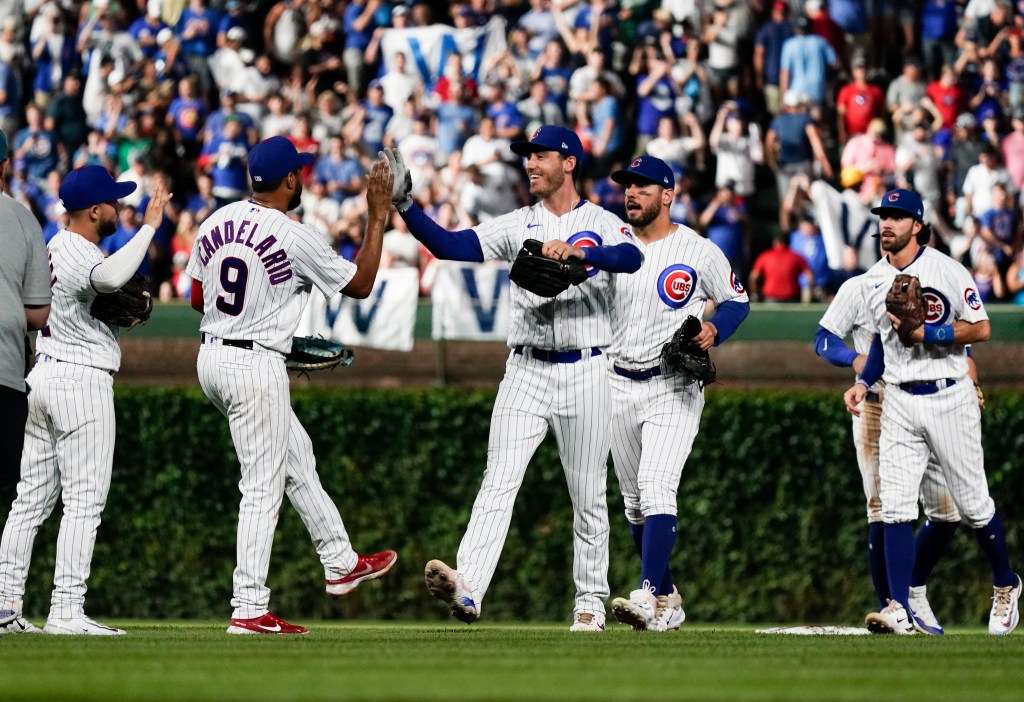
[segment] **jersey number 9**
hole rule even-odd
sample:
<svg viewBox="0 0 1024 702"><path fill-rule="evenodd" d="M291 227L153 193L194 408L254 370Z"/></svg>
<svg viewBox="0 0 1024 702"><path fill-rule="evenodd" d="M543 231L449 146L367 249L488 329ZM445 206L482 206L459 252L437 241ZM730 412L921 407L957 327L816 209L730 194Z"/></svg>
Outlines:
<svg viewBox="0 0 1024 702"><path fill-rule="evenodd" d="M217 309L230 316L238 316L243 309L248 275L248 270L244 261L234 257L228 257L222 262L220 270L220 287L225 293L230 295L230 299L225 295L218 295L216 303Z"/></svg>

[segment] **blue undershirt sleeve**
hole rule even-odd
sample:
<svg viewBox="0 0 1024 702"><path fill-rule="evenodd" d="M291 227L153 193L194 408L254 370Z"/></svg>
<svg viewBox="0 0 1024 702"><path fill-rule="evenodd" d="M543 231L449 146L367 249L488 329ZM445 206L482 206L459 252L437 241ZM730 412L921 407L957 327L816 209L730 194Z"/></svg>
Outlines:
<svg viewBox="0 0 1024 702"><path fill-rule="evenodd" d="M815 350L818 355L826 359L833 365L843 367L850 367L858 355L856 351L849 348L839 336L829 331L820 325L815 336Z"/></svg>
<svg viewBox="0 0 1024 702"><path fill-rule="evenodd" d="M440 226L429 217L415 202L404 212L399 212L415 238L425 245L430 252L439 259L460 261L483 262L484 258L481 244L474 230L470 229L449 231Z"/></svg>
<svg viewBox="0 0 1024 702"><path fill-rule="evenodd" d="M730 337L736 330L741 322L748 316L750 309L749 303L731 300L720 303L709 320L719 331L713 346L718 346Z"/></svg>
<svg viewBox="0 0 1024 702"><path fill-rule="evenodd" d="M634 273L639 269L642 263L642 255L637 247L629 243L622 243L614 246L584 247L584 262L601 270L618 273Z"/></svg>
<svg viewBox="0 0 1024 702"><path fill-rule="evenodd" d="M884 370L884 352L880 336L875 335L863 371L860 376L860 380L870 386L877 382L882 377Z"/></svg>

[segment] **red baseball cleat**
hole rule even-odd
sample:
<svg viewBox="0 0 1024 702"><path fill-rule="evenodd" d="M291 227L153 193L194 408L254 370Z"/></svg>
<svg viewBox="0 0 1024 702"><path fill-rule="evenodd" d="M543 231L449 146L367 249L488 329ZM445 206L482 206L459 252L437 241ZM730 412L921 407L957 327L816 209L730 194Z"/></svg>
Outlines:
<svg viewBox="0 0 1024 702"><path fill-rule="evenodd" d="M356 565L349 574L339 579L326 581L326 592L331 595L337 597L345 595L352 591L363 581L381 577L391 569L397 561L397 555L395 551L388 550L370 555L359 555Z"/></svg>
<svg viewBox="0 0 1024 702"><path fill-rule="evenodd" d="M274 634L303 635L308 633L308 628L289 623L268 612L260 617L249 619L233 618L226 632L230 634Z"/></svg>

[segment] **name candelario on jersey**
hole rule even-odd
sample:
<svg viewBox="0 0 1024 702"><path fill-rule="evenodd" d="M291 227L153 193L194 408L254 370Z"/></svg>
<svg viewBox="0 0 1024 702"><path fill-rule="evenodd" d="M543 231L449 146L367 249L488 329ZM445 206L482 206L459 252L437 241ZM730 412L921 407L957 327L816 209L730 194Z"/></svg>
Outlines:
<svg viewBox="0 0 1024 702"><path fill-rule="evenodd" d="M250 248L258 255L268 274L270 285L276 285L289 280L292 276L291 264L285 251L280 248L270 251L278 241L275 236L269 235L254 244L258 225L244 219L237 227L233 220L226 220L220 225L214 227L199 239L200 253L200 261L205 267L216 252L222 247L229 244L241 245Z"/></svg>

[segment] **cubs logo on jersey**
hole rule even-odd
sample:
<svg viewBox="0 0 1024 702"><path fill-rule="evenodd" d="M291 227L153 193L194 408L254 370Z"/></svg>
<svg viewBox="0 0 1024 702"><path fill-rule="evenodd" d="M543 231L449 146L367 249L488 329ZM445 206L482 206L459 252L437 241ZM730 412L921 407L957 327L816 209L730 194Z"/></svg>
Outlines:
<svg viewBox="0 0 1024 702"><path fill-rule="evenodd" d="M603 241L600 235L592 231L582 231L571 235L566 242L572 245L581 248L598 247L603 245ZM596 275L598 270L592 266L586 266L589 276L592 277Z"/></svg>
<svg viewBox="0 0 1024 702"><path fill-rule="evenodd" d="M942 293L935 289L930 287L925 287L922 292L925 303L926 323L933 325L941 325L945 324L949 317L951 312L951 307L949 301Z"/></svg>
<svg viewBox="0 0 1024 702"><path fill-rule="evenodd" d="M982 306L982 303L979 295L975 289L971 288L967 288L964 293L964 298L965 302L971 310L976 311L980 310Z"/></svg>
<svg viewBox="0 0 1024 702"><path fill-rule="evenodd" d="M696 271L692 268L684 264L674 264L664 269L658 277L657 286L657 292L661 300L672 309L678 309L684 306L691 298L697 288L698 278Z"/></svg>
<svg viewBox="0 0 1024 702"><path fill-rule="evenodd" d="M730 271L730 284L733 290L738 294L745 294L745 289L733 271Z"/></svg>

